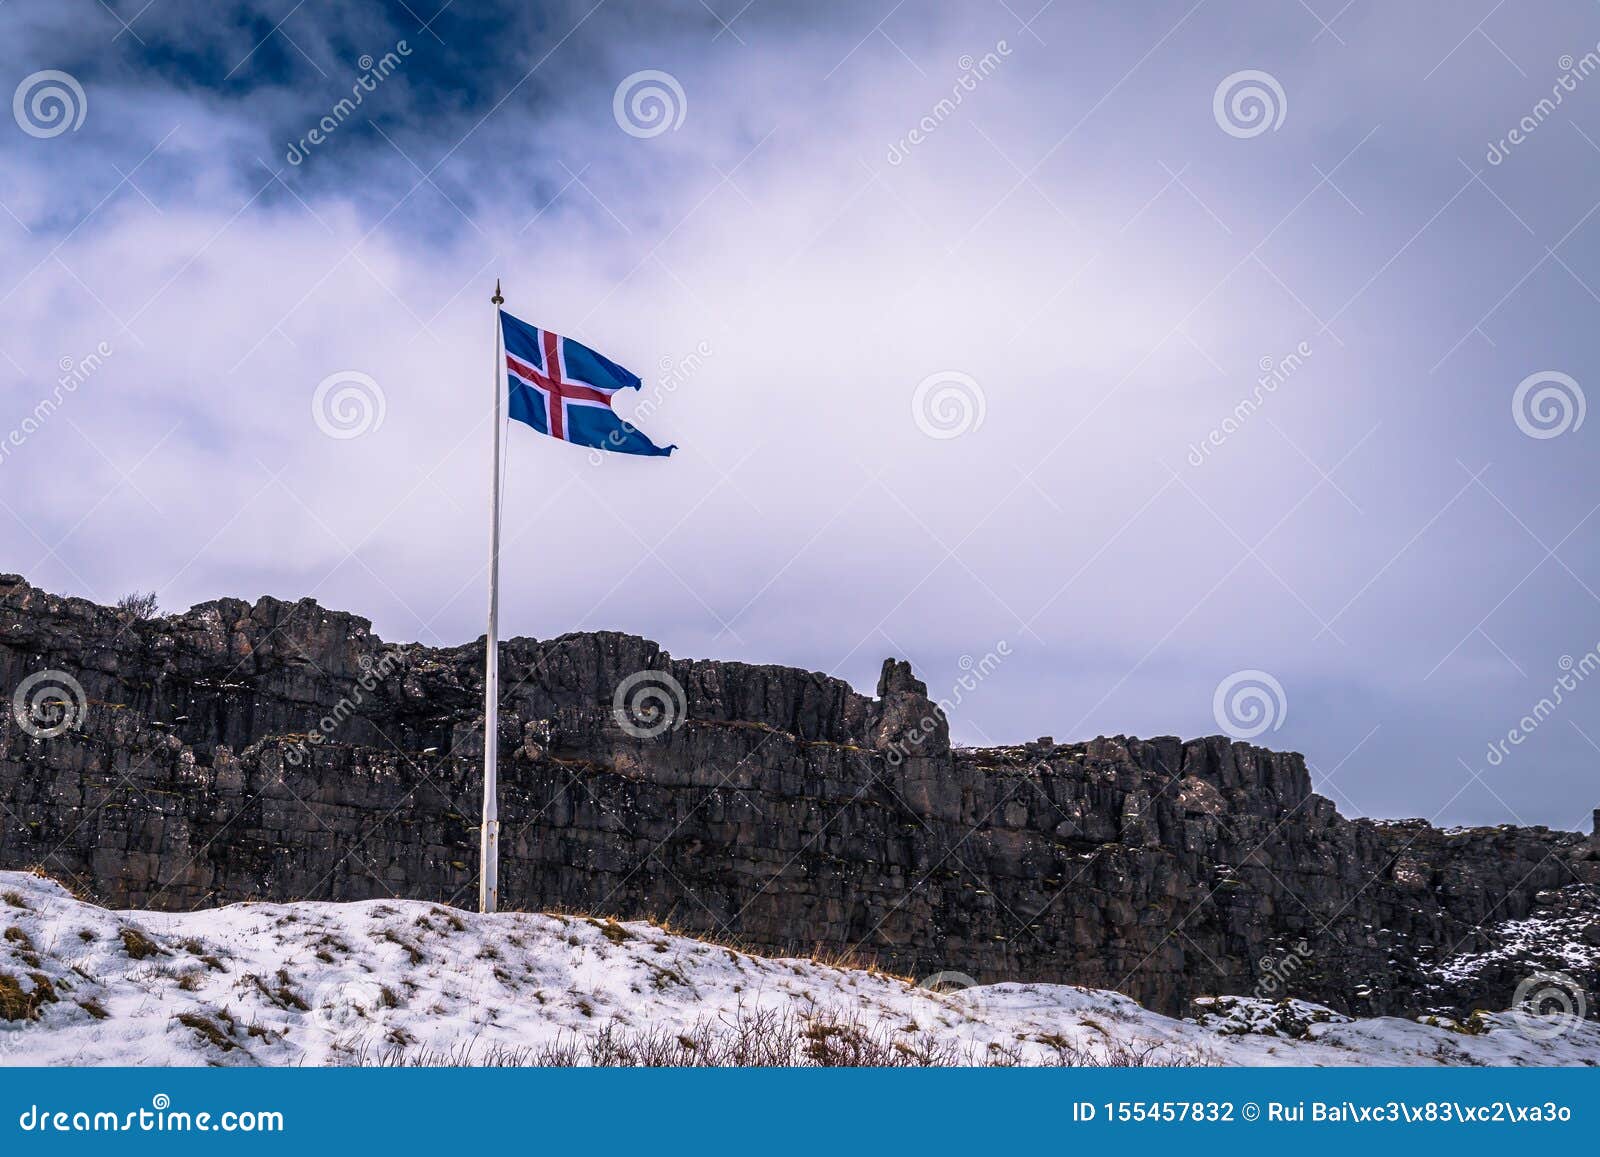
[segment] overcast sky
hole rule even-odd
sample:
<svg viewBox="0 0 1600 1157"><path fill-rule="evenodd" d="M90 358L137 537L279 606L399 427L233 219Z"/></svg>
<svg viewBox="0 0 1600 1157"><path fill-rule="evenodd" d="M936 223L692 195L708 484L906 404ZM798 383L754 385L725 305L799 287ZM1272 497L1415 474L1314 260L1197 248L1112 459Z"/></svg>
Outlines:
<svg viewBox="0 0 1600 1157"><path fill-rule="evenodd" d="M1600 417L1581 422L1600 316L1600 15L1594 3L1187 2L1120 6L1040 2L493 4L16 0L0 9L0 63L14 97L0 184L0 566L51 590L104 600L153 587L168 612L221 596L301 598L368 615L386 639L458 644L483 631L495 276L514 314L584 341L646 378L640 428L682 448L670 460L592 456L517 425L508 433L502 630L537 637L608 627L650 636L675 655L775 662L831 672L870 692L884 656L909 656L966 743L1233 731L1307 753L1317 785L1347 813L1588 829L1600 776ZM1233 687L1266 687L1266 716L1228 708ZM1562 703L1525 720L1565 675ZM56 379L94 354L73 390Z"/></svg>

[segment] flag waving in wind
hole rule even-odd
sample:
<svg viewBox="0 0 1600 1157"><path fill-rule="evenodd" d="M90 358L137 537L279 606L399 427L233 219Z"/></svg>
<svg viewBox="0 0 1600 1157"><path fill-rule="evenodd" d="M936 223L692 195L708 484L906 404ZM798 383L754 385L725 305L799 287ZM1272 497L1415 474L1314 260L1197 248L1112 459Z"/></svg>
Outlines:
<svg viewBox="0 0 1600 1157"><path fill-rule="evenodd" d="M627 454L657 456L669 455L676 446L658 447L635 427L618 417L612 409L612 397L619 389L641 387L641 378L578 342L532 326L502 311L501 319L509 389L509 416L549 436L579 445Z"/></svg>
<svg viewBox="0 0 1600 1157"><path fill-rule="evenodd" d="M617 390L641 387L641 378L576 341L530 325L502 311L504 300L498 278L491 301L496 308L500 340L494 353L494 401L488 625L485 636L484 721L484 780L479 879L480 911L493 914L498 906L499 631L498 624L502 485L502 416L509 416L553 438L596 449L634 455L668 456L675 446L660 447L613 411L612 400Z"/></svg>

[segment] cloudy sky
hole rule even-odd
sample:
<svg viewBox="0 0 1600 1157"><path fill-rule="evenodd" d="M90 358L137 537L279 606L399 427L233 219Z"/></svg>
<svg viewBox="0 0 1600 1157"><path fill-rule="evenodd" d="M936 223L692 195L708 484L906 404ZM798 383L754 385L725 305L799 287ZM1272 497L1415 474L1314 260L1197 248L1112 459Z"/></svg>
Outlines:
<svg viewBox="0 0 1600 1157"><path fill-rule="evenodd" d="M385 638L457 644L483 632L496 275L516 315L585 341L645 377L643 430L682 449L670 459L604 458L515 426L508 435L502 628L511 635L612 627L651 636L676 655L777 662L835 673L870 692L884 656L909 656L968 743L1232 731L1307 753L1318 786L1348 813L1587 829L1600 781L1600 417L1582 421L1600 308L1600 15L1594 3L1193 2L1116 6L1040 0L784 4L774 0L520 4L13 0L0 9L0 63L14 96L0 186L0 562L48 589L102 600L153 587L169 612L220 596L306 596L367 615Z"/></svg>

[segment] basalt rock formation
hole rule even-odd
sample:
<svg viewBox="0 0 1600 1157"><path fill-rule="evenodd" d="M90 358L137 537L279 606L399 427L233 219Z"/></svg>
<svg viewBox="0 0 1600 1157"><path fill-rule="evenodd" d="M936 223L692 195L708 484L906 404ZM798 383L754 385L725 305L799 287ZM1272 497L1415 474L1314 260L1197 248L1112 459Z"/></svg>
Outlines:
<svg viewBox="0 0 1600 1157"><path fill-rule="evenodd" d="M1420 821L1347 820L1312 789L1302 757L1226 740L1101 738L1081 743L952 750L945 720L906 664L888 661L873 699L837 679L783 667L674 659L643 638L599 631L501 645L501 905L668 919L676 928L761 950L850 956L915 976L954 970L983 981L1055 981L1118 989L1163 1012L1183 1012L1199 994L1292 993L1357 1014L1505 1007L1519 980L1556 964L1593 992L1600 963L1600 848L1591 837L1536 827L1440 831ZM0 869L36 866L111 905L179 909L243 900L407 898L474 904L481 774L482 643L439 649L383 643L362 618L301 602L220 600L147 622L0 575L0 689L23 700L0 719ZM86 707L47 702L63 672L83 688ZM636 711L618 715L613 700L629 676Z"/></svg>

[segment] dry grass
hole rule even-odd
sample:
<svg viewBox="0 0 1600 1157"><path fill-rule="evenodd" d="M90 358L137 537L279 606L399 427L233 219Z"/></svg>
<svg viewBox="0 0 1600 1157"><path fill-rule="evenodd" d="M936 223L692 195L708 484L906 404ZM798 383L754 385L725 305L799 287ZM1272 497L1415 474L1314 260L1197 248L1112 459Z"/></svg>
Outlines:
<svg viewBox="0 0 1600 1157"><path fill-rule="evenodd" d="M14 951L18 959L27 967L36 969L41 967L41 962L31 939L22 928L14 926L6 929L0 939L14 946Z"/></svg>
<svg viewBox="0 0 1600 1157"><path fill-rule="evenodd" d="M49 978L42 973L34 972L28 975L32 988L25 992L20 980L11 974L0 972L0 1021L28 1021L37 1019L43 1006L54 1003L59 999Z"/></svg>
<svg viewBox="0 0 1600 1157"><path fill-rule="evenodd" d="M120 936L124 949L130 958L136 961L157 955L168 954L137 928L129 926L121 929Z"/></svg>
<svg viewBox="0 0 1600 1157"><path fill-rule="evenodd" d="M374 1051L366 1044L346 1048L347 1064L363 1067L687 1067L845 1067L870 1068L991 1067L1198 1067L1216 1063L1214 1058L1178 1053L1162 1042L1108 1041L1103 1047L1087 1048L1062 1038L1047 1038L1043 1057L1027 1055L1019 1044L973 1051L921 1031L901 1031L856 1017L826 1013L811 1015L767 1009L740 1012L730 1019L703 1019L684 1031L665 1027L633 1029L612 1020L589 1034L566 1034L545 1045L517 1047L496 1044L482 1050L476 1037L442 1049L390 1045Z"/></svg>
<svg viewBox="0 0 1600 1157"><path fill-rule="evenodd" d="M65 872L50 871L42 862L28 867L26 871L37 878L54 882L63 888L75 899L81 902L100 905L99 899L75 877Z"/></svg>
<svg viewBox="0 0 1600 1157"><path fill-rule="evenodd" d="M195 1032L201 1039L222 1051L227 1052L240 1047L231 1037L227 1028L217 1020L197 1012L179 1013L175 1018L179 1023Z"/></svg>
<svg viewBox="0 0 1600 1157"><path fill-rule="evenodd" d="M803 960L823 967L856 971L913 985L917 983L917 977L893 971L882 964L877 956L854 949L796 942L787 946L754 943L727 931L691 926L667 916L633 914L621 917L560 906L552 906L535 910L521 909L501 910L552 917L563 922L580 921L595 927L611 942L618 945L636 937L622 922L645 925L667 935L766 960L787 959ZM575 947L582 942L577 937L568 935L567 943ZM509 942L520 948L524 945L513 935Z"/></svg>

